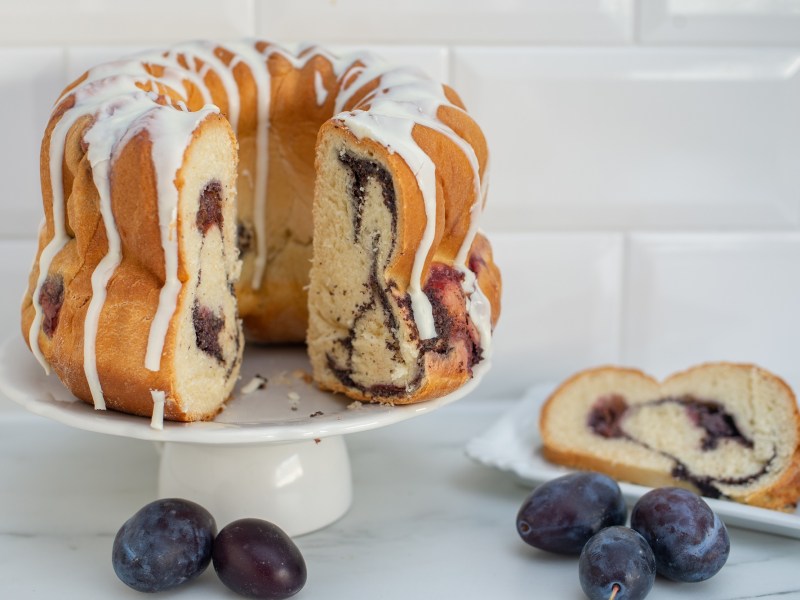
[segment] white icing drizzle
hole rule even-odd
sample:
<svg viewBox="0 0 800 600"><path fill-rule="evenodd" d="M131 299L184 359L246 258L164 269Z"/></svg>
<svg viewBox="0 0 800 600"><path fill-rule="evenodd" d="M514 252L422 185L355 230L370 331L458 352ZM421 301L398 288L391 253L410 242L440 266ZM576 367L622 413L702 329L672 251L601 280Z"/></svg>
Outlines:
<svg viewBox="0 0 800 600"><path fill-rule="evenodd" d="M219 112L204 81L211 69L218 76L228 100L227 118L236 132L240 116L241 101L233 70L241 62L250 68L257 92L257 110L254 219L256 250L251 287L261 287L267 262L267 244L265 226L269 160L269 119L272 82L268 67L270 55L279 54L298 69L319 55L328 61L342 89L336 97L335 116L358 137L371 139L402 157L414 173L423 197L427 223L414 260L408 292L421 339L436 337L431 305L423 289L422 273L435 236L436 210L435 164L412 138L413 128L418 124L445 134L462 150L475 172L475 194L469 229L455 259L455 266L464 273L462 285L467 297L469 314L480 333L483 349L488 352L491 339L491 308L467 263L485 196L487 177L480 178L477 155L468 143L438 119L437 112L442 105L462 110L448 101L442 86L411 69L387 70L382 62L367 54L353 54L338 58L317 47L302 47L297 57L272 44L259 51L254 41L224 44L234 57L227 66L215 53L217 44L201 42L179 45L165 52L152 52L92 69L81 83L61 97L75 95L74 107L66 110L51 132L49 170L53 194L53 235L39 257L39 274L33 294L34 317L29 334L30 345L39 363L49 371L37 340L44 315L39 298L52 261L68 241L62 168L67 133L80 118L89 114L93 120L85 135L109 248L92 274L92 294L84 327L84 368L96 408L105 407L96 364L97 329L109 281L121 260L120 241L110 204L109 174L114 158L132 137L146 128L151 140L157 182L159 223L167 277L159 295L159 304L149 332L145 368L158 372L169 323L174 313L181 284L177 277L178 253L176 230L178 193L174 180L195 127L212 112ZM187 81L202 94L206 107L190 113L183 100L173 101L164 91L188 92ZM378 77L381 84L358 104L370 109L341 112L363 86ZM329 96L321 72L315 70L314 81L317 105L322 106ZM164 392L153 390L154 420L160 403L163 418ZM144 64L164 69L158 77L151 75ZM153 92L143 92L137 85L152 85ZM187 61L188 69L179 63L181 56Z"/></svg>
<svg viewBox="0 0 800 600"><path fill-rule="evenodd" d="M36 285L33 293L32 302L34 309L34 316L29 333L29 343L34 355L49 376L49 366L41 351L38 338L43 318L43 313L40 301L41 289L47 277L52 260L61 250L70 238L66 233L65 203L63 185L63 149L66 143L66 137L73 124L83 115L76 111L64 115L52 130L50 141L49 170L52 192L52 204L54 231L54 235L41 252L38 265L39 271Z"/></svg>
<svg viewBox="0 0 800 600"><path fill-rule="evenodd" d="M482 290L473 271L467 267L459 266L457 267L464 276L462 285L466 295L467 310L471 320L477 329L480 337L481 348L483 351L483 358L489 358L491 354L492 343L491 304Z"/></svg>
<svg viewBox="0 0 800 600"><path fill-rule="evenodd" d="M105 410L105 403L96 365L96 344L100 314L106 298L107 285L121 260L121 242L111 207L110 186L110 167L115 147L127 130L131 121L152 108L152 102L148 94L140 91L132 94L117 96L115 100L103 104L94 115L95 122L86 132L83 139L88 144L87 157L92 168L92 177L99 196L99 205L108 243L107 253L100 261L91 276L92 295L87 310L84 322L84 370L96 410ZM121 79L112 89L120 85L126 87L127 80Z"/></svg>
<svg viewBox="0 0 800 600"><path fill-rule="evenodd" d="M169 324L176 308L181 285L178 275L178 246L176 226L177 220L178 192L174 180L183 160L183 154L191 139L193 131L207 115L218 111L217 107L208 105L201 110L193 113L187 112L168 113L162 109L149 113L146 125L151 137L154 141L151 152L156 172L160 236L165 256L165 268L166 280L160 292L158 308L151 324L144 366L150 371L158 371Z"/></svg>
<svg viewBox="0 0 800 600"><path fill-rule="evenodd" d="M198 74L204 82L208 70L213 70L220 80L225 91L228 104L228 110L225 114L234 132L238 132L238 126L240 114L240 96L237 83L233 74L233 63L229 67L213 52L218 46L210 42L190 42L173 47L166 56L174 59L183 54L187 59L191 57L202 61L204 65ZM211 103L210 96L205 99L205 103ZM204 83L200 91L207 90Z"/></svg>
<svg viewBox="0 0 800 600"><path fill-rule="evenodd" d="M151 419L151 428L158 430L163 430L164 426L164 410L166 398L166 392L159 390L151 390L151 395L153 402L153 407Z"/></svg>
<svg viewBox="0 0 800 600"><path fill-rule="evenodd" d="M238 55L228 68L233 69L238 62L244 62L249 68L256 86L257 102L256 154L256 170L253 213L256 243L256 250L251 287L258 290L261 286L267 262L267 244L265 223L269 160L269 117L271 101L271 78L267 64L269 53L259 52L253 42L228 43L224 46Z"/></svg>
<svg viewBox="0 0 800 600"><path fill-rule="evenodd" d="M62 167L67 133L77 120L87 115L93 118L82 139L87 145L87 157L92 167L93 180L99 196L99 206L108 243L108 250L91 275L92 294L84 322L84 371L95 408L104 410L105 402L97 370L96 349L99 321L106 296L107 286L121 260L121 243L111 207L109 174L114 158L130 139L146 127L150 135L157 172L159 213L163 245L165 230L167 238L176 216L177 192L173 181L194 127L217 107L207 107L191 114L158 104L159 96L156 91L144 92L136 85L152 82L156 88L167 86L179 92L185 79L192 79L180 65L163 56L164 76L157 79L148 74L140 60L116 63L112 66L102 66L89 72L85 80L69 93L75 96L73 106L66 110L54 128L51 136L49 161L53 200L54 235L42 253L39 263L39 274L33 300L35 315L31 333L31 343L34 353L47 369L38 344L38 332L43 315L39 296L53 258L69 238L65 229L65 204ZM172 249L169 243L164 244L167 266L167 282L162 290L159 307L151 328L147 354L155 354L159 360L164 339L154 340L153 329L167 331L163 324L171 318L180 284L177 280L177 240L172 240ZM189 135L175 136L176 129L190 123ZM173 169L167 178L161 175L164 165ZM167 131L161 133L158 123L165 123Z"/></svg>
<svg viewBox="0 0 800 600"><path fill-rule="evenodd" d="M323 78L321 72L315 71L314 75L314 79L316 96L316 100L317 106L322 106L325 102L328 96L328 92L324 85Z"/></svg>

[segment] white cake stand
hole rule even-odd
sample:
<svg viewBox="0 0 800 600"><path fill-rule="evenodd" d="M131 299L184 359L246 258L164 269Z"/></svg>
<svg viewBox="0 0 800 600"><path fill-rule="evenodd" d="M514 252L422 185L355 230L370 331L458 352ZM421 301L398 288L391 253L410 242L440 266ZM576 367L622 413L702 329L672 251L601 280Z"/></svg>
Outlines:
<svg viewBox="0 0 800 600"><path fill-rule="evenodd" d="M473 379L451 395L414 405L396 406L354 403L346 397L320 391L309 381L310 367L303 347L247 348L240 381L231 400L214 421L189 423L164 422L162 431L152 427L149 419L108 411L98 411L73 397L54 375L47 376L20 339L13 337L0 345L0 392L32 412L80 429L156 442L160 450L158 496L189 498L206 507L215 517L219 527L241 517L259 517L275 523L292 536L323 528L344 515L352 501L352 482L349 458L344 439L345 434L378 428L429 412L470 394L490 367L488 359L475 368ZM257 375L266 379L266 385L248 394L241 392Z"/></svg>

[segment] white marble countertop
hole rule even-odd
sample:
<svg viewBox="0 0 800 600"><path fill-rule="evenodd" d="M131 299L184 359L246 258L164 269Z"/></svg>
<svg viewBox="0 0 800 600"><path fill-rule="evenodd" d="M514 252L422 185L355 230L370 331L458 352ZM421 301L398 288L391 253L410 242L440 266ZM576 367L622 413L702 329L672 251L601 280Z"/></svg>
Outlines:
<svg viewBox="0 0 800 600"><path fill-rule="evenodd" d="M478 394L418 419L347 437L353 470L355 498L349 513L328 528L296 538L308 565L308 581L297 600L350 598L397 599L420 598L536 598L581 599L576 559L549 555L523 545L514 529L515 513L528 491L507 474L472 462L464 454L465 441L487 428L513 400L490 400L479 390ZM81 598L85 600L142 597L117 580L110 563L111 544L116 530L132 513L156 496L157 452L151 443L80 431L27 413L2 399L0 411L0 598ZM731 556L719 575L701 584L677 584L658 578L651 599L800 598L800 582L795 575L800 554L800 541L731 528ZM210 569L191 585L158 595L164 598L234 598Z"/></svg>

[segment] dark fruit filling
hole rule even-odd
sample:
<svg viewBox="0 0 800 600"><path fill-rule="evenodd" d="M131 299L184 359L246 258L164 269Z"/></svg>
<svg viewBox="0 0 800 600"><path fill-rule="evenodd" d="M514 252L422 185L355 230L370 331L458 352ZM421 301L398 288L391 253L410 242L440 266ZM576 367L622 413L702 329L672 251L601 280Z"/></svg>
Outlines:
<svg viewBox="0 0 800 600"><path fill-rule="evenodd" d="M431 302L437 337L423 342L421 348L418 377L402 387L391 383L363 386L352 379L353 341L359 321L369 311L378 308L383 312L385 327L392 337L387 342L387 350L394 352L397 362L402 362L398 333L399 329L393 304L401 311L412 312L409 295L399 296L392 281L383 287L378 276L386 267L391 255L384 258L384 264L379 264L377 249L383 232L364 231L363 214L367 187L372 179L380 185L384 205L391 217L391 243L395 243L397 224L396 196L391 174L377 162L343 151L337 158L350 172L349 193L351 197L353 238L372 250L371 270L365 286L370 292L369 300L355 308L356 312L353 324L346 337L337 341L346 354L345 365L339 363L330 355L326 356L328 367L342 384L376 397L387 398L404 394L418 385L422 375L422 365L425 353L430 352L446 355L455 347L464 345L467 351L466 370L481 361L483 353L478 333L464 312L466 301L462 287L463 273L452 267L439 263L433 264L423 291ZM474 266L477 270L484 264L482 259L476 259Z"/></svg>
<svg viewBox="0 0 800 600"><path fill-rule="evenodd" d="M205 186L200 195L196 223L198 229L204 236L211 227L215 225L221 229L223 224L222 202L223 198L221 181L216 180L212 180Z"/></svg>
<svg viewBox="0 0 800 600"><path fill-rule="evenodd" d="M468 266L471 271L476 274L477 277L480 273L486 265L485 261L480 254L476 253L472 253L469 257L469 261Z"/></svg>
<svg viewBox="0 0 800 600"><path fill-rule="evenodd" d="M242 255L248 252L252 246L254 235L253 226L240 220L237 225L237 246L241 255Z"/></svg>
<svg viewBox="0 0 800 600"><path fill-rule="evenodd" d="M52 337L58 325L60 311L63 305L64 299L64 285L62 275L48 275L40 289L39 300L42 310L42 329L47 337Z"/></svg>
<svg viewBox="0 0 800 600"><path fill-rule="evenodd" d="M209 307L195 303L192 310L192 316L196 337L196 345L205 353L217 359L220 363L224 362L222 351L219 341L219 334L223 330L225 322L224 317L216 315Z"/></svg>
<svg viewBox="0 0 800 600"><path fill-rule="evenodd" d="M470 329L468 317L463 311L466 302L461 284L465 276L460 271L450 266L439 263L433 263L424 290L432 306L437 337L423 343L423 350L446 354L453 347L463 342L468 351L468 369L481 361L482 351L479 341Z"/></svg>
<svg viewBox="0 0 800 600"><path fill-rule="evenodd" d="M392 238L395 234L397 215L395 192L391 176L388 171L375 161L360 158L348 152L340 152L339 161L349 169L352 175L350 185L349 192L353 200L353 221L354 239L358 239L360 235L363 215L363 207L366 189L370 178L377 180L381 186L384 203L392 218Z"/></svg>
<svg viewBox="0 0 800 600"><path fill-rule="evenodd" d="M745 437L738 428L732 415L726 411L720 404L713 402L704 402L689 398L680 400L685 404L687 413L694 424L705 430L705 435L702 442L702 450L711 450L717 447L720 439L726 438L731 439L748 448L753 448L753 442Z"/></svg>
<svg viewBox="0 0 800 600"><path fill-rule="evenodd" d="M363 211L366 194L366 189L370 179L374 179L381 187L383 202L391 217L392 227L390 234L391 244L395 243L397 219L395 190L391 176L378 162L360 158L348 152L342 152L338 155L339 161L351 171L349 189L352 205L353 240L358 242L366 239L366 247L371 249L371 259L370 272L365 286L369 291L369 299L355 308L355 318L347 336L337 341L346 354L345 364L341 365L330 355L326 356L328 367L342 384L376 397L390 397L400 395L406 391L406 387L389 384L379 384L371 386L361 385L352 378L353 344L358 323L369 311L379 307L384 316L384 325L390 333L391 339L387 341L387 350L393 352L398 361L402 360L400 356L400 344L397 334L399 327L393 311L390 296L394 296L391 283L385 288L381 286L378 273L384 271L391 256L384 257L383 264L378 264L379 259L377 250L380 246L381 232L377 231L366 232L362 231Z"/></svg>
<svg viewBox="0 0 800 600"><path fill-rule="evenodd" d="M621 427L621 422L628 406L625 400L621 395L615 394L611 394L598 398L593 405L588 417L588 425L596 434L606 438L614 438L627 437Z"/></svg>
<svg viewBox="0 0 800 600"><path fill-rule="evenodd" d="M748 485L767 473L776 455L772 456L758 472L738 478L717 478L705 475L698 475L691 472L687 465L671 454L653 448L641 440L634 439L623 430L622 426L626 412L657 405L671 403L683 406L689 418L694 425L704 430L704 436L701 443L702 451L711 451L717 448L720 440L729 438L747 448L754 448L753 442L741 433L732 415L726 411L722 405L716 402L700 400L692 396L666 397L629 407L622 396L615 394L598 397L587 416L587 425L596 434L605 438L624 438L670 459L675 462L671 474L674 478L690 482L705 496L718 499L723 493L717 488L717 484L735 485Z"/></svg>

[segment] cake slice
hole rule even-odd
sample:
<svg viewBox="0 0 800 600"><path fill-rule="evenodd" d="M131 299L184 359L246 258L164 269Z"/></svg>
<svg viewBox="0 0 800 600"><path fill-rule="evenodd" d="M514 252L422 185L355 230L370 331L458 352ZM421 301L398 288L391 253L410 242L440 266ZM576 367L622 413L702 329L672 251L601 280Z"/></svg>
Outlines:
<svg viewBox="0 0 800 600"><path fill-rule="evenodd" d="M241 269L236 242L236 142L228 122L216 112L186 113L165 106L145 111L121 140L114 139L113 122L98 121L90 131L91 119L83 118L63 139L64 149L53 153L57 161L64 155L64 185L50 177L47 144L43 149L43 187L47 206L65 207L62 219L51 210L41 231L40 248L23 304L22 317L23 334L39 360L54 371L76 396L98 409L111 408L152 418L157 428L163 418L186 421L214 418L229 397L238 377L244 341L234 290ZM92 165L108 165L108 185L92 171ZM69 104L65 103L52 119L48 133L56 128ZM56 193L64 202L52 202ZM178 124L164 125L169 117Z"/></svg>
<svg viewBox="0 0 800 600"><path fill-rule="evenodd" d="M434 233L425 241L427 207L416 183L416 176L402 158L370 139L358 139L345 125L334 120L322 127L317 150L317 180L314 205L314 252L310 275L308 349L315 380L321 387L363 401L406 404L446 395L471 379L473 366L488 358L492 329L499 315L500 277L487 239L469 228L469 218L475 218L473 188L459 189L453 171L470 168L464 154L453 156L450 168L437 171L438 194L432 193L436 218L429 230ZM466 249L464 258L459 258L461 245Z"/></svg>
<svg viewBox="0 0 800 600"><path fill-rule="evenodd" d="M603 367L582 371L564 382L546 401L539 417L544 456L552 462L575 468L595 470L622 480L649 486L676 485L686 487L712 498L725 498L752 505L781 510L794 510L800 495L800 419L794 393L780 378L752 364L707 363L676 374L661 382L638 370L614 367Z"/></svg>

